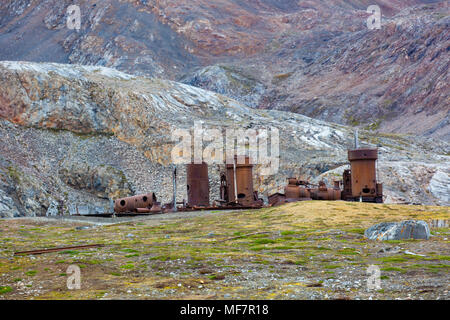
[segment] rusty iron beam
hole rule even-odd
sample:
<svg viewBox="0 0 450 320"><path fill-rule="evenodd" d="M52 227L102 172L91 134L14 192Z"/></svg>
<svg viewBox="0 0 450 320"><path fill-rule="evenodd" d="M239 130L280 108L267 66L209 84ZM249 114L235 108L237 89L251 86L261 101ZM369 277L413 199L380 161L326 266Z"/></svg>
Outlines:
<svg viewBox="0 0 450 320"><path fill-rule="evenodd" d="M85 249L99 247L105 246L102 244L92 244L90 245L83 245L66 247L62 247L45 249L40 249L27 251L15 252L14 255L31 255L47 253L62 251L66 250L77 249Z"/></svg>

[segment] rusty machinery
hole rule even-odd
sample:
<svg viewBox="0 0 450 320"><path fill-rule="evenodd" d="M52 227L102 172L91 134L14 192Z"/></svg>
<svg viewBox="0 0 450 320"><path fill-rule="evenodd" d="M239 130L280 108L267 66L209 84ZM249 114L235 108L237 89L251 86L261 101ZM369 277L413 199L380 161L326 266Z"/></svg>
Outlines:
<svg viewBox="0 0 450 320"><path fill-rule="evenodd" d="M333 188L328 188L322 180L319 184L318 188L310 189L311 198L314 200L325 200L332 201L341 200L341 191L339 187L338 188L336 183L335 183Z"/></svg>
<svg viewBox="0 0 450 320"><path fill-rule="evenodd" d="M139 195L118 199L114 201L114 211L117 213L124 213L128 212L139 213L146 213L157 212L161 211L161 207L157 200L155 193L146 193L148 194Z"/></svg>
<svg viewBox="0 0 450 320"><path fill-rule="evenodd" d="M381 203L383 200L382 184L377 182L376 165L378 157L378 149L359 148L348 151L348 159L350 163L350 170L344 171L343 179L344 185L343 200L351 201L374 202Z"/></svg>
<svg viewBox="0 0 450 320"><path fill-rule="evenodd" d="M340 181L334 181L334 188L328 188L322 180L317 187L312 188L308 182L302 181L292 178L288 178L288 184L285 188L285 195L278 193L269 196L269 205L279 205L288 202L298 201L311 199L314 200L327 200L331 201L336 200L369 202L383 203L383 191L382 184L377 182L376 163L378 156L378 149L358 148L358 144L355 142L356 149L348 150L348 159L350 163L350 169L344 170L342 184L344 189L342 190Z"/></svg>
<svg viewBox="0 0 450 320"><path fill-rule="evenodd" d="M307 182L299 180L295 178L289 178L288 180L288 184L285 188L285 195L287 200L291 199L310 200L311 200L311 197L310 190L307 188L308 184Z"/></svg>
<svg viewBox="0 0 450 320"><path fill-rule="evenodd" d="M187 172L187 192L188 198L187 205L193 207L199 206L200 207L208 207L210 203L209 195L210 191L209 187L208 166L205 162L200 164L188 164L186 168Z"/></svg>
<svg viewBox="0 0 450 320"><path fill-rule="evenodd" d="M158 213L171 211L204 210L208 209L257 208L263 207L263 200L258 198L258 194L253 188L253 165L249 156L234 156L233 164L227 163L224 171L220 176L220 195L219 206L214 203L210 207L210 193L208 171L208 164L187 164L187 190L188 198L187 202L176 203L176 168L174 172L174 189L173 202L162 207L157 201L154 193L119 199L114 202L114 211L118 213L128 212L139 213ZM307 200L338 200L372 202L383 203L382 184L377 182L376 164L378 157L378 149L359 148L357 134L355 132L355 149L348 150L348 159L350 163L350 169L344 170L342 183L343 190L339 181L334 181L333 188L328 188L323 181L315 186L306 181L302 181L295 178L289 178L283 194L277 193L270 195L268 199L270 206L278 205L289 202ZM182 204L181 208L177 208L176 204Z"/></svg>
<svg viewBox="0 0 450 320"><path fill-rule="evenodd" d="M317 187L306 181L302 181L295 178L288 178L288 185L284 189L284 195L279 193L274 194L269 197L269 204L273 206L291 202L311 200L341 200L341 192L338 181L336 181L333 188L328 188L322 180Z"/></svg>
<svg viewBox="0 0 450 320"><path fill-rule="evenodd" d="M253 166L249 157L243 157L243 163L237 163L237 159L235 156L235 163L231 165L226 165L226 171L220 174L220 199L217 206L215 201L210 207L210 192L208 170L208 166L206 163L196 164L187 164L186 169L187 189L188 201L176 202L176 179L177 175L175 167L173 174L173 197L172 202L161 207L160 203L156 202L156 195L152 193L114 200L114 209L115 213L135 213L139 214L154 213L162 213L174 211L208 210L211 209L238 209L259 208L263 207L263 200L258 198L257 192L253 190Z"/></svg>
<svg viewBox="0 0 450 320"><path fill-rule="evenodd" d="M230 205L246 207L262 207L263 203L262 199L259 199L256 191L254 191L253 182L253 165L251 162L251 158L247 156L235 156L233 159L233 164L226 164L226 172L221 174L221 193L222 201Z"/></svg>
<svg viewBox="0 0 450 320"><path fill-rule="evenodd" d="M339 181L334 181L334 188L328 188L322 180L317 188L310 188L308 182L300 181L294 178L288 179L288 184L285 188L285 195L279 193L269 196L269 205L278 205L287 202L298 201L310 198L314 200L340 200L383 203L383 191L382 184L377 182L377 169L378 149L374 148L360 148L358 138L358 129L355 132L355 144L354 149L348 150L348 159L350 163L350 169L344 170L342 182L343 190L341 188Z"/></svg>
<svg viewBox="0 0 450 320"><path fill-rule="evenodd" d="M221 209L237 209L260 208L264 205L262 199L258 199L258 195L253 188L253 166L249 157L240 157L239 162L236 155L233 164L226 164L225 171L220 174L220 200L214 201L212 206L210 206L210 193L208 171L208 166L206 163L198 164L187 164L187 185L188 201L181 207L177 209L181 211L198 210Z"/></svg>

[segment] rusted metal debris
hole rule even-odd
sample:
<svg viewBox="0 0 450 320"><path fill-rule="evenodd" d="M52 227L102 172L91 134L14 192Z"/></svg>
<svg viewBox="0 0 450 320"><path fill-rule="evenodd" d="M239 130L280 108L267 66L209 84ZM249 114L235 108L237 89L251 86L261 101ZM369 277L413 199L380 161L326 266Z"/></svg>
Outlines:
<svg viewBox="0 0 450 320"><path fill-rule="evenodd" d="M138 195L130 197L118 199L114 201L114 213L124 213L128 212L143 213L157 212L161 211L161 205L157 201L156 195L153 193L146 193L148 194Z"/></svg>
<svg viewBox="0 0 450 320"><path fill-rule="evenodd" d="M253 163L252 165L250 157L241 157L235 156L233 159L233 164L226 164L226 173L227 189L228 199L223 199L229 202L234 202L244 206L252 205L255 201L254 197L253 182Z"/></svg>
<svg viewBox="0 0 450 320"><path fill-rule="evenodd" d="M353 201L374 202L383 203L383 195L382 184L378 183L377 180L376 164L378 157L378 149L355 149L348 151L348 157L351 167L350 172L344 173L344 186L345 186L345 180L350 177L350 184L345 187L344 188L344 196L343 200Z"/></svg>
<svg viewBox="0 0 450 320"><path fill-rule="evenodd" d="M48 253L62 251L76 249L85 249L99 247L105 246L102 244L91 244L89 245L83 245L75 246L63 247L44 249L40 249L28 251L15 252L14 255L32 255Z"/></svg>
<svg viewBox="0 0 450 320"><path fill-rule="evenodd" d="M263 207L263 200L258 198L258 193L254 191L253 182L253 168L252 159L247 156L235 156L233 159L233 164L226 164L226 172L221 174L221 191L222 201L228 205L237 204L243 207Z"/></svg>
<svg viewBox="0 0 450 320"><path fill-rule="evenodd" d="M187 171L187 189L188 199L187 204L184 200L181 207L176 208L179 211L218 210L249 209L255 209L263 207L263 201L258 198L258 194L253 189L253 181L252 170L253 166L249 157L243 157L239 159L235 157L234 164L230 164L225 167L226 171L220 174L220 199L213 202L212 207L210 204L209 192L210 194L208 171L208 166L206 163L198 164L188 164L186 169Z"/></svg>
<svg viewBox="0 0 450 320"><path fill-rule="evenodd" d="M379 203L383 202L383 189L382 184L377 182L376 162L378 158L378 149L373 149L361 148L347 151L351 169L344 170L342 181L334 181L332 188L328 188L322 180L317 187L313 187L309 182L298 180L295 178L289 178L284 195L277 193L269 196L269 205L274 206L289 202L307 200L326 200L331 201L338 200L371 202L375 202ZM342 183L343 191L341 188Z"/></svg>
<svg viewBox="0 0 450 320"><path fill-rule="evenodd" d="M220 176L220 199L210 204L210 193L208 167L207 163L195 164L188 164L186 168L187 174L187 186L188 201L176 202L176 170L174 174L174 195L172 203L162 205L158 203L154 193L119 199L114 202L114 210L116 214L131 214L140 215L181 211L214 210L243 209L256 209L264 207L264 202L259 197L253 186L253 168L252 159L247 156L234 156L232 164L226 163L225 170ZM378 157L378 149L358 148L358 142L356 137L355 149L348 151L348 158L351 168L344 171L342 181L333 181L333 187L327 187L323 181L316 185L294 178L289 178L283 194L277 193L268 196L269 207L297 201L316 200L324 200L333 201L338 200L372 202L383 202L383 189L382 184L377 182L377 171L376 164Z"/></svg>

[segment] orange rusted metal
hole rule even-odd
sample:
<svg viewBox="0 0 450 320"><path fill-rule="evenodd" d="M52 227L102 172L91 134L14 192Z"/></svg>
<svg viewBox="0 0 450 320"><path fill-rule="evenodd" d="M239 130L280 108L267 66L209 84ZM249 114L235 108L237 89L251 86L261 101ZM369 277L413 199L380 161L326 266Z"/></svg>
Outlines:
<svg viewBox="0 0 450 320"><path fill-rule="evenodd" d="M347 190L345 190L345 196L350 200L356 200L382 202L382 185L377 183L376 168L376 162L378 158L378 149L359 148L361 149L348 150L348 158L350 162L351 170L351 196L347 195ZM344 180L346 177L344 172L344 174Z"/></svg>
<svg viewBox="0 0 450 320"><path fill-rule="evenodd" d="M306 199L310 199L310 193L308 189L304 187L299 186L302 185L306 185L306 182L302 181L297 180L299 179L293 178L289 178L288 180L288 184L285 188L284 190L286 199L295 200Z"/></svg>
<svg viewBox="0 0 450 320"><path fill-rule="evenodd" d="M236 202L243 206L251 206L255 203L255 199L253 185L253 164L251 164L251 159L247 156L243 157L243 161L240 161L241 157L234 156L235 164L226 164L226 170L227 192L229 202ZM235 176L236 178L236 185L235 182ZM236 171L233 169L236 168ZM236 189L237 195L235 192Z"/></svg>
<svg viewBox="0 0 450 320"><path fill-rule="evenodd" d="M141 208L148 208L150 209L153 205L157 201L155 193L146 193L148 194L138 195L130 197L118 199L114 201L114 210L116 213L129 212L136 212L136 209Z"/></svg>
<svg viewBox="0 0 450 320"><path fill-rule="evenodd" d="M340 200L341 198L341 191L340 189L332 188L327 188L327 187L323 181L321 181L318 188L310 189L311 198L314 200L326 200L331 201Z"/></svg>
<svg viewBox="0 0 450 320"><path fill-rule="evenodd" d="M188 202L188 206L201 206L208 207L210 202L209 195L209 190L208 166L205 162L201 164L187 164L187 186Z"/></svg>

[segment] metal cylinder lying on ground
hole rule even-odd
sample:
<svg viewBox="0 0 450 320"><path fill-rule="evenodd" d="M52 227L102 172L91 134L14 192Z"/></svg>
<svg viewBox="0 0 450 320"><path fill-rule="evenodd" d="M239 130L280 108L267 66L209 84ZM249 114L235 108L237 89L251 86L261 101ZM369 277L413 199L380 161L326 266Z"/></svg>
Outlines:
<svg viewBox="0 0 450 320"><path fill-rule="evenodd" d="M148 194L139 195L118 199L114 201L114 210L116 213L127 212L136 212L138 208L151 208L156 201L157 201L155 193L146 193Z"/></svg>

